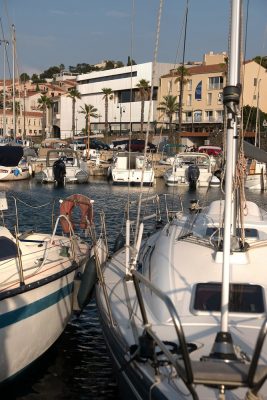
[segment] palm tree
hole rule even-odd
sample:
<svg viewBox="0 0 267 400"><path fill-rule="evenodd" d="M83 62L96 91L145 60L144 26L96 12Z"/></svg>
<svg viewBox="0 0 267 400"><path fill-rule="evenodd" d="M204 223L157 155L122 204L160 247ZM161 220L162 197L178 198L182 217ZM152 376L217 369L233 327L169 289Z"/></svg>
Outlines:
<svg viewBox="0 0 267 400"><path fill-rule="evenodd" d="M172 95L167 95L162 97L165 100L159 103L159 107L157 109L164 112L164 114L168 117L169 121L169 125L171 140L174 143L172 122L173 118L173 114L177 113L179 109L179 104L177 101L177 97Z"/></svg>
<svg viewBox="0 0 267 400"><path fill-rule="evenodd" d="M112 89L110 88L102 88L102 91L104 94L103 98L105 102L105 135L109 134L108 133L108 100L113 98L112 93Z"/></svg>
<svg viewBox="0 0 267 400"><path fill-rule="evenodd" d="M74 138L75 132L75 111L76 99L81 99L81 93L75 88L74 88L70 90L67 97L70 97L72 100L72 134Z"/></svg>
<svg viewBox="0 0 267 400"><path fill-rule="evenodd" d="M179 143L181 129L182 123L182 112L183 98L184 86L188 81L187 77L191 75L187 68L182 65L181 65L177 68L176 72L178 73L178 77L175 79L175 83L179 82L180 87L179 104L179 114L178 112L179 128L178 141Z"/></svg>
<svg viewBox="0 0 267 400"><path fill-rule="evenodd" d="M140 118L141 124L141 135L143 132L144 118L144 114L145 100L147 100L149 95L150 91L149 81L145 80L146 79L141 79L136 85L139 89L140 96L141 100L141 120Z"/></svg>
<svg viewBox="0 0 267 400"><path fill-rule="evenodd" d="M42 137L44 140L45 136L46 129L47 115L47 109L49 109L51 107L52 103L51 99L47 96L44 93L38 100L38 104L39 104L38 108L43 111L42 124Z"/></svg>
<svg viewBox="0 0 267 400"><path fill-rule="evenodd" d="M85 115L85 131L87 135L87 159L89 159L90 141L91 122L90 119L93 118L97 118L98 116L97 112L98 110L93 105L89 104L84 104L84 107L81 106L81 111L78 112Z"/></svg>

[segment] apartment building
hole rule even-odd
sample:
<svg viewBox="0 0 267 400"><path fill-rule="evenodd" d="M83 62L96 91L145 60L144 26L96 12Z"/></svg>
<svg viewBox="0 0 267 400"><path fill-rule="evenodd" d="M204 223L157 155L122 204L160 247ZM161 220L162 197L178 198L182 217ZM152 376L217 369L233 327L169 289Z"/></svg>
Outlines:
<svg viewBox="0 0 267 400"><path fill-rule="evenodd" d="M227 53L214 54L213 52L204 55L202 64L193 66L186 65L187 75L185 78L183 89L181 131L180 135L182 139L182 143L188 145L198 145L206 143L210 140L220 136L223 129L224 112L223 99L223 88L226 84L227 80ZM248 61L244 63L242 70L243 80L243 91L242 98L243 104L252 107L259 107L263 112L267 112L267 98L266 94L267 82L267 77L266 70L254 61ZM164 96L171 95L177 97L177 102L179 105L180 87L179 77L176 69L171 71L167 74L162 76L160 80L159 97L159 102L164 101ZM169 118L162 111L158 111L158 122L168 127ZM179 111L173 117L173 126L177 131L180 125L179 116ZM252 131L251 136L255 135Z"/></svg>

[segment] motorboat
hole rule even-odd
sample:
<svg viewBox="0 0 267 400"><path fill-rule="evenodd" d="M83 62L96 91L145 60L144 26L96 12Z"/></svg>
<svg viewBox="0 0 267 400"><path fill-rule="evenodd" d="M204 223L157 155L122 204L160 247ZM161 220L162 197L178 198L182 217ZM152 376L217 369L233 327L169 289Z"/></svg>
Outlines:
<svg viewBox="0 0 267 400"><path fill-rule="evenodd" d="M79 311L86 303L92 284L88 278L88 272L92 269L94 249L84 239L80 238L81 232L93 224L93 201L85 196L81 195L72 195L56 204L52 204L52 219L54 215L54 211L58 209L59 213L58 217L52 220L52 228L50 233L30 230L22 231L19 224L19 205L23 203L23 215L30 212L33 217L35 207L25 203L25 199L15 198L1 191L0 196L0 210L3 217L8 213L8 218L2 219L15 229L3 224L0 227L0 343L1 347L0 368L0 383L7 383L21 373L50 348L62 333L75 310ZM75 208L79 209L80 216L75 230L74 218Z"/></svg>
<svg viewBox="0 0 267 400"><path fill-rule="evenodd" d="M209 155L205 153L191 152L185 152L183 153L178 153L174 158L173 163L171 168L167 169L163 177L167 186L173 186L186 185L193 188L198 187L208 187L211 179L212 175L211 163Z"/></svg>
<svg viewBox="0 0 267 400"><path fill-rule="evenodd" d="M168 206L173 203L166 201L166 220L160 211L162 202L156 197L140 195L135 220L127 204L125 211L125 228L119 234L112 253L99 271L99 279L96 285L96 299L105 340L115 368L122 398L136 399L215 400L260 399L267 398L267 349L266 345L267 321L267 279L265 275L267 250L267 213L254 202L246 201L244 194L244 181L235 179L237 172L237 157L241 157L239 131L240 127L239 112L241 91L239 59L240 55L242 0L232 0L228 84L223 90L223 101L227 118L227 135L224 192L222 199L214 201L204 207L196 200L187 206ZM154 227L149 217L157 219ZM172 194L172 200L178 200L177 194Z"/></svg>
<svg viewBox="0 0 267 400"><path fill-rule="evenodd" d="M64 149L56 149L48 150L46 156L45 165L42 165L41 170L35 173L35 178L38 183L55 183L59 185L63 185L69 183L84 183L88 182L89 176L88 168L87 167L87 163L79 158L78 152L72 149L62 148Z"/></svg>
<svg viewBox="0 0 267 400"><path fill-rule="evenodd" d="M19 146L12 146L4 145L0 147L0 181L15 181L29 179L31 176L32 171L30 165L24 157L23 151L23 147Z"/></svg>
<svg viewBox="0 0 267 400"><path fill-rule="evenodd" d="M154 170L152 164L152 162L146 155L138 153L118 152L113 158L112 165L108 168L107 177L112 180L113 184L123 184L138 185L142 184L148 186L152 186L154 182Z"/></svg>

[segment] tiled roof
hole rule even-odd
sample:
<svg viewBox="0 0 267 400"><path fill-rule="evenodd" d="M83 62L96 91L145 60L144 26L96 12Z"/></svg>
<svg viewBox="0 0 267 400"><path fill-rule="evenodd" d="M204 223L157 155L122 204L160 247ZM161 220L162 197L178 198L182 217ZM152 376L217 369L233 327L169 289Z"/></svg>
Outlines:
<svg viewBox="0 0 267 400"><path fill-rule="evenodd" d="M226 64L202 65L204 64L200 65L199 65L191 67L190 68L186 67L187 70L190 75L206 74L211 73L225 73L227 69L227 68ZM173 70L171 73L161 76L164 78L167 77L177 77L179 76L177 72Z"/></svg>

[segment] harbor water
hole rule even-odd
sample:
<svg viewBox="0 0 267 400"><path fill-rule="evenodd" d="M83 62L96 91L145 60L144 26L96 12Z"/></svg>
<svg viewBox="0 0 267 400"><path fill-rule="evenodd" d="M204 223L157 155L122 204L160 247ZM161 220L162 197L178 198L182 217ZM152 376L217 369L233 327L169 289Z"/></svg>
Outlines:
<svg viewBox="0 0 267 400"><path fill-rule="evenodd" d="M6 400L18 399L23 400L89 400L97 399L114 400L119 398L116 380L102 334L97 309L93 298L80 315L75 315L69 323L65 331L49 351L19 380L8 386L1 389L1 399ZM19 205L22 209L19 220L21 231L25 229L49 230L49 222L46 208L39 208L39 205L51 203L55 199L64 198L75 193L83 194L94 200L95 221L97 226L101 210L105 213L109 246L111 250L122 225L125 205L128 199L135 200L140 192L140 188L114 186L103 178L91 178L90 183L82 185L72 185L60 188L49 185L39 185L33 179L29 181L11 182L0 183L0 191L6 191L8 195L12 195L19 199ZM190 191L186 188L179 189L165 187L163 179L158 179L155 186L143 189L145 193L162 195L166 193L176 201L180 195L184 208L189 207L190 201L197 198L201 205L222 197L220 188L205 189ZM246 194L247 200L255 201L267 210L267 198L264 192L251 191ZM26 205L31 205L30 212Z"/></svg>

